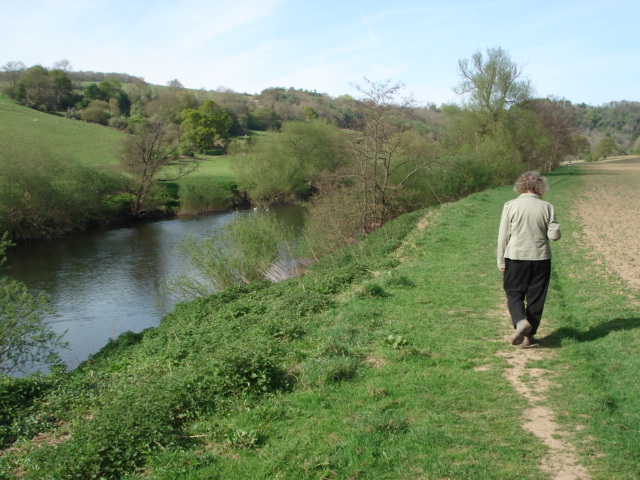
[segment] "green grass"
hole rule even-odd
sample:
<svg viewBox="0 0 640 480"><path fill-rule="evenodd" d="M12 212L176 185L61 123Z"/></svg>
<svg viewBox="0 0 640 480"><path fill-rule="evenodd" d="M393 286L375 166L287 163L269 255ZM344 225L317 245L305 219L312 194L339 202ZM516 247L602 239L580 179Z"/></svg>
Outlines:
<svg viewBox="0 0 640 480"><path fill-rule="evenodd" d="M496 234L503 203L515 196L510 186L481 192L462 201L402 217L370 235L365 241L313 266L305 277L271 286L265 283L230 290L179 306L155 330L122 336L75 373L32 386L43 399L13 413L25 434L0 461L0 475L17 465L32 478L121 478L188 479L313 479L336 478L385 479L548 479L538 467L548 448L521 427L527 403L502 375L509 366L500 354L514 349L504 341L511 325L495 309L504 305L500 274L495 263ZM639 478L640 408L638 397L638 297L594 259L588 245L580 244L580 226L571 220L572 201L579 196L581 180L576 170L562 169L550 176L552 189L548 199L555 204L565 237L554 247L553 280L541 333L545 346L543 360L530 366L548 369L555 384L548 401L594 480ZM30 446L29 439L43 430L63 439L37 449ZM9 436L22 430L0 423ZM424 217L425 229L415 226Z"/></svg>
<svg viewBox="0 0 640 480"><path fill-rule="evenodd" d="M0 95L0 145L11 142L26 146L35 144L46 146L54 154L70 155L88 165L103 166L112 166L118 163L117 155L126 134L122 132L103 126L65 118L60 116L45 113L19 105L4 96ZM229 164L229 156L199 155L200 167L192 176L214 177L221 181L233 181L234 176Z"/></svg>
<svg viewBox="0 0 640 480"><path fill-rule="evenodd" d="M230 157L226 156L202 155L197 155L197 158L201 160L198 170L189 176L194 177L198 176L205 177L215 178L220 181L232 181L235 179L235 175L232 171L230 165Z"/></svg>
<svg viewBox="0 0 640 480"><path fill-rule="evenodd" d="M118 163L117 155L125 134L107 127L69 119L59 116L43 113L36 110L20 106L0 94L0 145L11 143L24 146L37 145L42 145L48 148L53 154L69 155L88 165L103 166L110 166Z"/></svg>

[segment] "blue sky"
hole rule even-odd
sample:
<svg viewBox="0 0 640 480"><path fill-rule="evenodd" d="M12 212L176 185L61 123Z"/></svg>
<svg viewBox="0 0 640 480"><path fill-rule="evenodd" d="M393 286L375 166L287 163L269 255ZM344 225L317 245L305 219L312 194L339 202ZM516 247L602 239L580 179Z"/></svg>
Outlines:
<svg viewBox="0 0 640 480"><path fill-rule="evenodd" d="M363 84L364 80L402 82L419 103L443 104L461 100L452 92L459 80L457 62L490 47L502 47L523 69L539 96L553 96L596 105L617 100L640 100L640 40L638 34L640 0L432 0L341 0L209 0L36 0L16 1L0 0L2 23L0 30L0 65L13 60L50 67L57 61L68 58L74 70L121 72L143 77L147 82L163 85L176 78L187 88L215 89L223 86L240 92L257 93L268 87L291 87L325 92L331 95L358 94L352 84Z"/></svg>

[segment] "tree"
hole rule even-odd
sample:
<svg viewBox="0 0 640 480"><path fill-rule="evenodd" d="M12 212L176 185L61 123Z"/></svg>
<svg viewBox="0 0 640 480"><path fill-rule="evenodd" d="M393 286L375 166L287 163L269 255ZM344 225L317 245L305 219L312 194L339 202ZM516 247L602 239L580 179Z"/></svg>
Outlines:
<svg viewBox="0 0 640 480"><path fill-rule="evenodd" d="M282 127L282 131L272 135L260 137L247 149L241 149L238 145L230 147L235 154L232 165L240 190L247 193L253 202L264 204L281 202L307 195L319 176L334 171L341 166L344 159L341 153L341 138L338 129L321 121L317 120L308 122L286 122Z"/></svg>
<svg viewBox="0 0 640 480"><path fill-rule="evenodd" d="M60 69L56 69L49 72L53 82L53 94L55 99L56 109L66 109L74 105L74 98L73 87L71 79L65 71Z"/></svg>
<svg viewBox="0 0 640 480"><path fill-rule="evenodd" d="M61 70L62 71L66 73L72 72L73 68L71 62L67 59L62 59L58 61L56 61L53 65L53 69Z"/></svg>
<svg viewBox="0 0 640 480"><path fill-rule="evenodd" d="M171 124L154 117L147 122L139 125L137 132L129 136L125 140L119 157L121 166L130 179L128 191L131 197L131 212L133 216L144 216L148 211L156 206L157 194L159 190L158 175L162 172L165 176L163 180L168 181L175 181L197 169L198 163L192 160L179 160L177 153L180 145L177 139L177 133L171 131Z"/></svg>
<svg viewBox="0 0 640 480"><path fill-rule="evenodd" d="M282 121L273 108L269 107L261 107L257 109L250 115L248 123L249 128L262 131L277 129L281 127Z"/></svg>
<svg viewBox="0 0 640 480"><path fill-rule="evenodd" d="M305 120L310 121L318 119L318 115L314 108L310 106L305 106L302 108L302 112L305 118Z"/></svg>
<svg viewBox="0 0 640 480"><path fill-rule="evenodd" d="M479 51L472 55L471 59L463 59L458 61L458 72L461 78L461 83L453 90L458 94L467 96L471 108L488 114L485 123L498 120L499 115L513 105L521 103L529 99L532 94L532 88L529 80L523 78L523 67L518 65L511 60L507 52L501 48L488 48L486 57ZM485 124L485 128L489 126Z"/></svg>
<svg viewBox="0 0 640 480"><path fill-rule="evenodd" d="M572 137L571 152L577 159L579 159L584 156L585 158L591 151L591 147L588 139L585 136L580 135Z"/></svg>
<svg viewBox="0 0 640 480"><path fill-rule="evenodd" d="M6 91L10 98L16 98L17 92L17 86L19 79L22 74L26 69L26 65L20 61L8 61L2 68L3 72L5 72L5 77L9 85Z"/></svg>
<svg viewBox="0 0 640 480"><path fill-rule="evenodd" d="M84 88L84 98L80 105L86 106L97 100L106 102L110 105L109 109L111 116L124 115L129 115L131 106L131 102L129 97L126 92L122 89L121 83L113 77L109 77L98 84L93 83L88 85Z"/></svg>
<svg viewBox="0 0 640 480"><path fill-rule="evenodd" d="M528 79L523 78L523 67L513 62L506 51L500 48L488 48L485 56L480 50L470 58L458 61L458 72L462 80L453 90L465 98L464 108L447 107L444 111L447 116L448 124L445 130L445 143L453 157L458 157L463 177L464 191L470 193L494 184L509 182L523 169L544 168L555 160L552 150L550 135L542 119L534 109L531 100L533 90ZM547 122L547 126L553 131L552 122Z"/></svg>
<svg viewBox="0 0 640 480"><path fill-rule="evenodd" d="M51 364L60 362L56 351L66 346L62 339L62 335L55 334L46 322L43 316L54 313L48 297L45 293L32 294L22 282L3 276L0 280L0 375L6 375L16 373L25 373L35 364L45 362ZM6 261L5 254L6 248L12 245L5 233L0 240L0 266Z"/></svg>
<svg viewBox="0 0 640 480"><path fill-rule="evenodd" d="M53 81L47 69L39 65L36 65L26 70L21 76L17 86L17 97L21 103L29 107L45 111L52 110L54 106Z"/></svg>
<svg viewBox="0 0 640 480"><path fill-rule="evenodd" d="M572 152L574 145L573 109L569 101L551 98L545 99L537 99L530 102L530 108L534 111L542 126L548 141L546 147L537 152L538 163L535 167L545 172L549 172L556 168L564 157Z"/></svg>
<svg viewBox="0 0 640 480"><path fill-rule="evenodd" d="M410 142L408 133L411 129L409 112L414 103L412 98L399 98L403 84L391 85L389 81L381 82L372 82L366 79L367 86L355 86L362 96L357 105L358 115L362 120L362 129L352 133L348 141L354 163L351 175L357 179L363 209L360 213L361 226L363 233L368 233L380 227L388 220L394 217L402 207L397 201L402 195L402 190L413 177L435 161L430 149L409 149Z"/></svg>
<svg viewBox="0 0 640 480"><path fill-rule="evenodd" d="M606 137L598 143L594 152L594 156L596 160L603 158L605 159L613 153L619 150L614 139L610 137Z"/></svg>
<svg viewBox="0 0 640 480"><path fill-rule="evenodd" d="M198 151L203 152L208 149L215 147L217 141L223 136L227 134L233 122L228 113L219 107L216 103L211 100L206 100L199 109L184 109L181 114L182 121L181 125L183 132L181 139L192 146Z"/></svg>
<svg viewBox="0 0 640 480"><path fill-rule="evenodd" d="M184 88L179 81L176 79L168 83L169 88L161 90L158 97L155 98L145 106L145 111L148 117L156 117L165 121L173 122L179 124L181 121L181 113L184 109L193 108L198 108L199 104L194 94L190 91Z"/></svg>

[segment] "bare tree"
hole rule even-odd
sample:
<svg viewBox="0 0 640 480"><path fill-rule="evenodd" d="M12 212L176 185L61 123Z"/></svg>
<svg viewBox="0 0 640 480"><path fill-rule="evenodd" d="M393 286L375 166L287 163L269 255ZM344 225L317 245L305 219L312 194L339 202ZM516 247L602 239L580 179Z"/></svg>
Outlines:
<svg viewBox="0 0 640 480"><path fill-rule="evenodd" d="M351 135L348 141L354 160L355 169L354 174L358 179L363 209L361 213L362 229L366 234L378 228L395 214L396 201L406 183L414 176L434 161L433 155L426 149L413 149L409 147L415 138L415 132L411 132L410 123L410 114L416 103L411 97L399 97L403 86L399 83L391 85L390 81L374 82L364 79L368 83L364 86L354 85L362 95L357 105L358 114L362 122L362 127Z"/></svg>
<svg viewBox="0 0 640 480"><path fill-rule="evenodd" d="M67 59L63 59L54 63L52 67L53 70L60 70L66 73L73 71L73 68L71 62Z"/></svg>
<svg viewBox="0 0 640 480"><path fill-rule="evenodd" d="M158 177L161 171L164 175L163 181L174 181L196 170L199 166L198 162L192 159L182 160L177 154L179 146L177 133L170 130L171 124L154 118L140 127L138 132L126 138L119 157L121 165L130 178L131 213L135 216L144 216L157 198L159 188Z"/></svg>
<svg viewBox="0 0 640 480"><path fill-rule="evenodd" d="M20 61L9 61L2 67L2 71L6 73L4 76L8 82L9 85L7 91L8 95L12 98L15 98L17 85L21 75L23 74L26 69L26 65Z"/></svg>

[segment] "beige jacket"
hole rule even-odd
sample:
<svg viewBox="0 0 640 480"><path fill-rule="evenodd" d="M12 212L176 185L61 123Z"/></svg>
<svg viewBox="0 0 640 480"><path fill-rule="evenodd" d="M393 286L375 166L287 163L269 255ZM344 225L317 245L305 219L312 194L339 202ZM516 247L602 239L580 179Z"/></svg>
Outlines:
<svg viewBox="0 0 640 480"><path fill-rule="evenodd" d="M556 218L553 205L541 199L538 195L531 193L525 193L515 199L505 203L499 229L497 255L498 268L505 269L505 258L516 260L545 260L551 258L551 249L548 241L557 241L561 236L560 225Z"/></svg>

